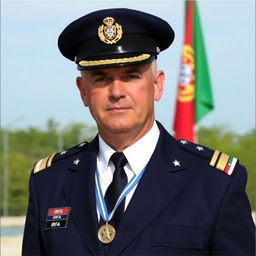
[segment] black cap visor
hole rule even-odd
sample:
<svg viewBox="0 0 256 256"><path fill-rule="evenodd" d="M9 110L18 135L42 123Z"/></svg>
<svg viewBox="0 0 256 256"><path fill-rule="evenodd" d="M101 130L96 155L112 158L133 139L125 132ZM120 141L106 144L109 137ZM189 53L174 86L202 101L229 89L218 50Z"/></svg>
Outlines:
<svg viewBox="0 0 256 256"><path fill-rule="evenodd" d="M154 40L148 36L142 35L128 35L114 45L108 45L103 43L98 40L93 39L85 42L79 47L78 53L75 60L78 66L78 70L83 70L107 67L121 66L128 65L149 63L153 61L158 53L158 49L156 44Z"/></svg>

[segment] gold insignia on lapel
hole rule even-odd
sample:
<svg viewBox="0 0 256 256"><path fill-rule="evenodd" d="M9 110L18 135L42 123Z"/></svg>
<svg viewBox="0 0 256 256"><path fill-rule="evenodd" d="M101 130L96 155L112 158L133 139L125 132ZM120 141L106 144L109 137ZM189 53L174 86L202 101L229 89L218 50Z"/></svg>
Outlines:
<svg viewBox="0 0 256 256"><path fill-rule="evenodd" d="M107 17L103 19L103 23L106 25L102 25L98 27L98 35L101 41L107 44L114 44L122 38L123 31L122 30L122 26L117 23L115 23L115 19L112 17Z"/></svg>
<svg viewBox="0 0 256 256"><path fill-rule="evenodd" d="M52 162L53 159L56 154L55 152L54 154L53 154L42 159L37 162L36 163L33 169L33 172L34 174L51 166Z"/></svg>
<svg viewBox="0 0 256 256"><path fill-rule="evenodd" d="M215 150L210 161L209 165L229 175L231 175L232 174L235 167L238 162L238 159L234 157L232 157L224 153L220 152L217 150Z"/></svg>

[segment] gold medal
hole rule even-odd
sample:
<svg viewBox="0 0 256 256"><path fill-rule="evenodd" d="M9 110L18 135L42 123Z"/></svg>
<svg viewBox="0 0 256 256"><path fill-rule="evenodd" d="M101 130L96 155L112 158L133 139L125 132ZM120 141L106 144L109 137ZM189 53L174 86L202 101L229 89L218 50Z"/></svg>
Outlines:
<svg viewBox="0 0 256 256"><path fill-rule="evenodd" d="M114 240L116 232L114 227L111 225L107 223L103 225L99 228L98 233L98 238L102 243L106 244L110 243Z"/></svg>

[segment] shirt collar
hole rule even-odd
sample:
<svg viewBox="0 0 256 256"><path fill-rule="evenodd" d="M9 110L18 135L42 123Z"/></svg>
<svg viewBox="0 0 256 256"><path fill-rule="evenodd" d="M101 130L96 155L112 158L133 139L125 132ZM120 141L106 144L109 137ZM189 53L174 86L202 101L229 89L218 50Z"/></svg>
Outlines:
<svg viewBox="0 0 256 256"><path fill-rule="evenodd" d="M100 159L101 160L97 163L101 166L99 166L99 170L107 170L107 166L110 158L115 151L115 150L108 145L101 137L99 134L99 150L98 159Z"/></svg>
<svg viewBox="0 0 256 256"><path fill-rule="evenodd" d="M127 148L123 151L133 172L137 175L141 172L146 165L150 159L155 149L159 136L160 132L155 120L152 128L140 139L132 145ZM108 163L111 155L116 151L108 145L99 135L99 153L98 158L102 160L99 162L101 170L107 170Z"/></svg>
<svg viewBox="0 0 256 256"><path fill-rule="evenodd" d="M160 132L156 123L155 121L151 129L140 139L135 143L123 151L132 169L137 176L144 168L147 164L151 157L155 149L159 136Z"/></svg>

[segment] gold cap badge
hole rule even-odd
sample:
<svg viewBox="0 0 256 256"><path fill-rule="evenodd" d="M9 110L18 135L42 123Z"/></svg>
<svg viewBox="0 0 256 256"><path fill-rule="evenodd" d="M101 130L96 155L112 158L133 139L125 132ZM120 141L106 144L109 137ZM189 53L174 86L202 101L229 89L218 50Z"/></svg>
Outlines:
<svg viewBox="0 0 256 256"><path fill-rule="evenodd" d="M123 31L122 30L122 26L117 23L115 23L115 19L112 17L107 17L102 20L105 25L103 25L99 26L98 31L98 35L101 41L107 44L114 44L122 38Z"/></svg>

